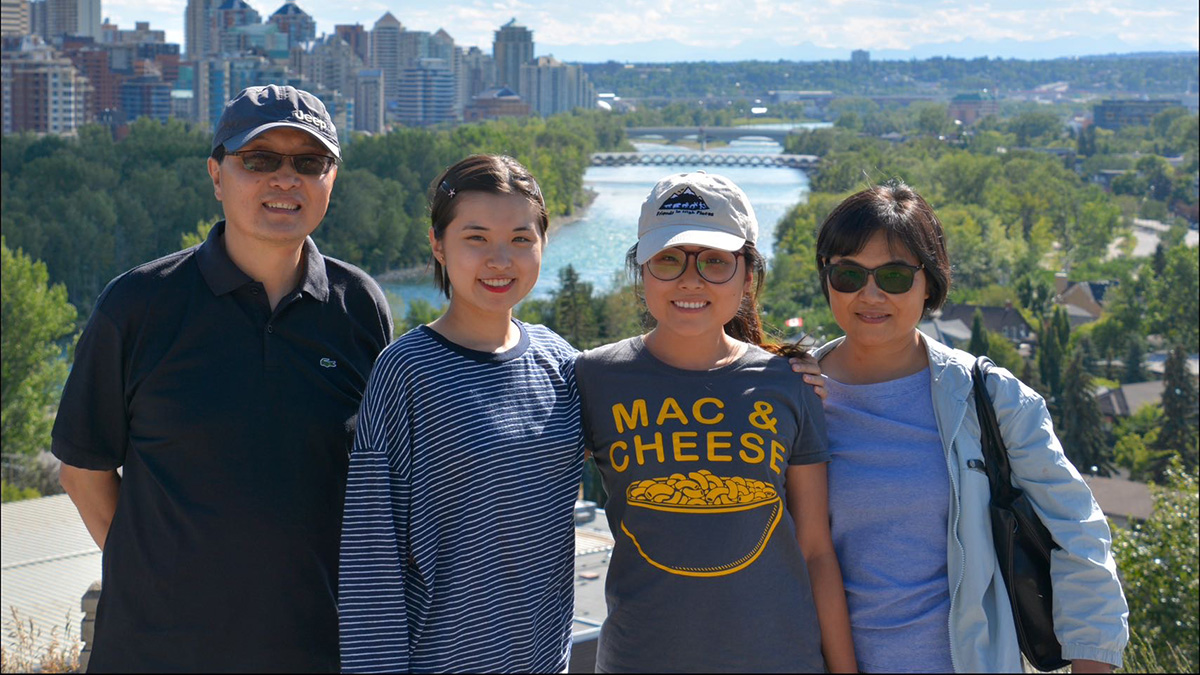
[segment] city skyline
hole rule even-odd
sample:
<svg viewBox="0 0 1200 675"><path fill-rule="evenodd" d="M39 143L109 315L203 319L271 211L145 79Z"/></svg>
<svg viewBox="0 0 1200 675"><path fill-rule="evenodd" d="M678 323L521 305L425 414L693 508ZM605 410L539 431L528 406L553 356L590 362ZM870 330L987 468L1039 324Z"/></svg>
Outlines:
<svg viewBox="0 0 1200 675"><path fill-rule="evenodd" d="M567 61L778 60L848 59L851 49L868 49L876 59L923 58L931 56L1037 58L1151 51L1187 51L1200 49L1200 11L1191 0L1167 0L1147 9L1140 0L1028 0L961 7L951 2L928 3L917 0L834 0L817 6L789 1L755 0L744 2L657 0L621 0L575 7L565 16L561 4L543 0L473 0L449 5L431 0L347 2L332 7L308 0L297 4L316 19L318 34L331 33L335 24L360 23L369 29L385 12L391 11L407 29L433 32L444 28L458 44L491 47L493 31L513 18L534 32L538 55L550 54ZM122 27L132 27L135 21L149 21L154 28L165 30L169 41L182 43L185 0L104 0L103 16ZM246 0L264 16L270 16L285 0Z"/></svg>

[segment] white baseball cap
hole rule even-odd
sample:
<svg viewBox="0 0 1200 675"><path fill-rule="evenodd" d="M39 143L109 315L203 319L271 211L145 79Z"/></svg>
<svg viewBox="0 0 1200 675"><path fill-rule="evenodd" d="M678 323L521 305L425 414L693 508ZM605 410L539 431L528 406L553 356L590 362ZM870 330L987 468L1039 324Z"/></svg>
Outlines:
<svg viewBox="0 0 1200 675"><path fill-rule="evenodd" d="M727 251L738 251L748 242L753 244L757 241L758 223L752 207L744 192L729 179L719 175L697 171L668 176L657 183L642 206L639 224L636 260L639 265L663 249L677 246L692 245Z"/></svg>

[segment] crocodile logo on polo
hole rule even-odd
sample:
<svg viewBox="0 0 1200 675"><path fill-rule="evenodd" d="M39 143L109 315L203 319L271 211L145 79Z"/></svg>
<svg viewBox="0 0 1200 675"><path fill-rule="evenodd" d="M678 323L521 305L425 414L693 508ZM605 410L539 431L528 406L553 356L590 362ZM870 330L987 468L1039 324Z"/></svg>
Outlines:
<svg viewBox="0 0 1200 675"><path fill-rule="evenodd" d="M320 365L325 368L336 368L338 363L334 360L326 357L320 359Z"/></svg>

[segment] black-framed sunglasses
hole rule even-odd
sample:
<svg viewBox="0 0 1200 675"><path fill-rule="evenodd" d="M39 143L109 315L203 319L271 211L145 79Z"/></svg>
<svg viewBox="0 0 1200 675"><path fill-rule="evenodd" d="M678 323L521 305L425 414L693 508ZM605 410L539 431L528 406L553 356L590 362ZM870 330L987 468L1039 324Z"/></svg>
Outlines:
<svg viewBox="0 0 1200 675"><path fill-rule="evenodd" d="M689 252L675 247L662 250L650 258L645 264L647 271L655 278L661 281L671 281L680 278L688 266L692 257L696 259L695 265L698 273L705 281L715 284L722 284L731 280L736 275L738 258L742 252L730 252L717 249L703 249L697 252Z"/></svg>
<svg viewBox="0 0 1200 675"><path fill-rule="evenodd" d="M330 156L312 153L296 154L285 154L264 150L229 151L225 154L238 156L241 160L243 167L248 171L256 173L272 173L278 170L285 158L289 158L296 173L309 176L320 176L326 174L337 162L336 158Z"/></svg>
<svg viewBox="0 0 1200 675"><path fill-rule="evenodd" d="M891 263L870 269L851 263L829 263L821 271L828 280L830 287L839 292L846 293L857 292L866 286L869 277L873 275L880 290L890 294L904 294L912 288L916 273L924 269L923 265L912 266L900 263Z"/></svg>

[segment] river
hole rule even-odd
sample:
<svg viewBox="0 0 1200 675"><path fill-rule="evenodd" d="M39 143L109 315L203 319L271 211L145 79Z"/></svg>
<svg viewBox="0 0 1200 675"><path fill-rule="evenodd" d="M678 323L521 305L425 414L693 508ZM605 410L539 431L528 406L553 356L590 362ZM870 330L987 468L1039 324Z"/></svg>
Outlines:
<svg viewBox="0 0 1200 675"><path fill-rule="evenodd" d="M614 288L615 275L623 274L625 253L636 242L638 217L643 200L657 181L669 174L705 168L697 166L654 166L590 167L584 175L584 185L595 193L595 199L581 218L552 231L544 254L541 275L530 297L547 299L557 287L560 269L573 265L583 281L591 283L598 294ZM725 175L736 183L747 193L760 223L759 248L769 258L773 249L775 226L791 207L805 200L809 189L808 177L800 170L781 168L720 167L707 170ZM437 307L446 301L429 282L383 284L397 317L405 316L408 302L421 298ZM742 139L708 152L758 153L775 154L781 152L780 144L764 139ZM699 151L681 146L635 141L634 146L641 152L659 152L686 153Z"/></svg>

